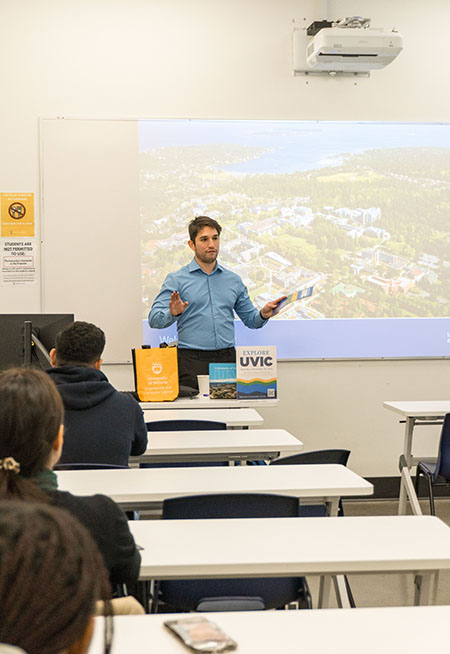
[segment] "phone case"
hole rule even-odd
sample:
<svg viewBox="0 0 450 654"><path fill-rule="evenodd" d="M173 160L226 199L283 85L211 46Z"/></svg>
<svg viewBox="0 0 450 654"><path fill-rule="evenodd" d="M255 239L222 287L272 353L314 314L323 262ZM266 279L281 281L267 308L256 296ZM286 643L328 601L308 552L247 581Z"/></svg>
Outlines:
<svg viewBox="0 0 450 654"><path fill-rule="evenodd" d="M164 621L164 625L176 635L190 649L197 652L213 653L230 651L236 649L237 643L221 630L219 626L213 622L203 617L196 616L174 620Z"/></svg>

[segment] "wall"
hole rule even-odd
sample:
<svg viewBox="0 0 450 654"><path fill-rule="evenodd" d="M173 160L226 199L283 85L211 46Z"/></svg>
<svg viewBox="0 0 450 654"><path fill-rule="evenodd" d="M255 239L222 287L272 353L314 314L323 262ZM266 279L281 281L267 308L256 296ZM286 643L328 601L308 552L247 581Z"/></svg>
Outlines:
<svg viewBox="0 0 450 654"><path fill-rule="evenodd" d="M40 217L38 116L245 118L447 121L450 107L448 41L446 31L450 10L447 0L399 0L394 3L387 0L329 0L329 18L358 14L371 17L373 26L396 26L405 36L405 50L388 69L373 73L369 79L316 79L294 78L291 71L291 35L294 19L303 26L320 17L321 0L168 0L14 0L0 0L0 76L3 100L0 106L0 191L36 192L36 214ZM380 407L383 399L446 398L447 361L412 361L404 362L348 362L284 363L280 365L281 407L264 411L268 426L283 426L297 432L308 446L345 445L352 448L352 466L365 475L394 475L403 437L396 418ZM0 288L1 312L38 312L41 307L40 287ZM107 369L113 380L128 389L132 385L130 370L123 366Z"/></svg>

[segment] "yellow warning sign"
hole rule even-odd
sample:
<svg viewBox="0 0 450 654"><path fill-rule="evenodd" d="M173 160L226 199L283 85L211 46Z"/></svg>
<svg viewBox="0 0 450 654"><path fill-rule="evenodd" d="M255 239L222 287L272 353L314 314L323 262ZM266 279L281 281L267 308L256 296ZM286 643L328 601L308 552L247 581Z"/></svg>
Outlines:
<svg viewBox="0 0 450 654"><path fill-rule="evenodd" d="M34 206L34 193L1 193L1 237L33 237L35 233Z"/></svg>

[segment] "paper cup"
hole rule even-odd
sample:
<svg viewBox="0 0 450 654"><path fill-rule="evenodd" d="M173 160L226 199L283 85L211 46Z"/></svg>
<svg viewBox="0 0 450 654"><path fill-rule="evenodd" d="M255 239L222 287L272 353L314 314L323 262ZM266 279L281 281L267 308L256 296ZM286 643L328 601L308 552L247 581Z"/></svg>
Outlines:
<svg viewBox="0 0 450 654"><path fill-rule="evenodd" d="M205 396L208 397L209 395L209 375L198 375L197 377L198 381L199 393L201 396Z"/></svg>

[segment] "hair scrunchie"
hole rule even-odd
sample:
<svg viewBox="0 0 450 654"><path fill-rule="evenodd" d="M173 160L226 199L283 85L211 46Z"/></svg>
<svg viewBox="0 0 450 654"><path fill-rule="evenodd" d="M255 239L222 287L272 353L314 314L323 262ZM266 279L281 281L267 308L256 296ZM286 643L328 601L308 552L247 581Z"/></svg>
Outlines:
<svg viewBox="0 0 450 654"><path fill-rule="evenodd" d="M2 469L7 471L11 471L17 474L21 473L20 472L20 463L19 463L12 457L6 457L2 459L0 459L0 469Z"/></svg>

